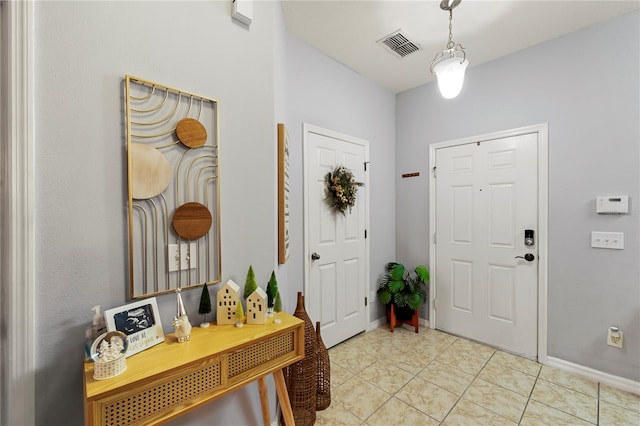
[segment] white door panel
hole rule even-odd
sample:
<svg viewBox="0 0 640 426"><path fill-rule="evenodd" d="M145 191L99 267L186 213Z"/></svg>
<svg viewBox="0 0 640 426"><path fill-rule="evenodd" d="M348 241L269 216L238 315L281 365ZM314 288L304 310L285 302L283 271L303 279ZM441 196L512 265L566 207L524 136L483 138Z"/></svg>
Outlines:
<svg viewBox="0 0 640 426"><path fill-rule="evenodd" d="M367 286L366 255L366 241L364 234L366 227L367 187L361 187L358 192L355 206L345 214L335 213L329 208L326 200L324 176L338 165L343 165L352 171L359 182L365 182L364 166L367 154L367 142L332 132L305 128L305 202L306 212L305 231L307 236L305 269L308 280L306 291L309 296L305 298L308 312L312 321L321 321L323 340L329 348L366 329L366 316L365 299ZM316 253L321 257L316 260L311 260L311 253Z"/></svg>
<svg viewBox="0 0 640 426"><path fill-rule="evenodd" d="M437 286L436 290L437 328L477 340L517 353L532 357L537 356L537 247L524 247L524 229L537 230L538 215L537 172L537 134L523 135L436 149L436 252ZM536 258L532 263L515 257L531 252Z"/></svg>

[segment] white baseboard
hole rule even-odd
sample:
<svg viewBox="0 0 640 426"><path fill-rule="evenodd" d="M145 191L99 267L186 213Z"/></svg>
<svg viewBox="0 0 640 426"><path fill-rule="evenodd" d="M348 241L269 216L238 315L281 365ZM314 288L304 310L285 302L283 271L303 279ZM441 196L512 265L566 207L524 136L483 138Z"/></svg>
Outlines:
<svg viewBox="0 0 640 426"><path fill-rule="evenodd" d="M382 326L383 325L384 325L387 321L386 317L382 317L369 323L367 328L366 331L370 331Z"/></svg>
<svg viewBox="0 0 640 426"><path fill-rule="evenodd" d="M370 331L387 324L387 319L386 317L382 317L369 323L366 331ZM427 320L420 318L419 321L420 326L424 327L429 328L429 320ZM411 326L404 324L402 325L407 327L412 328Z"/></svg>
<svg viewBox="0 0 640 426"><path fill-rule="evenodd" d="M557 358L549 356L546 363L547 365L580 375L587 378L610 386L618 389L640 395L640 382L624 378L607 373Z"/></svg>

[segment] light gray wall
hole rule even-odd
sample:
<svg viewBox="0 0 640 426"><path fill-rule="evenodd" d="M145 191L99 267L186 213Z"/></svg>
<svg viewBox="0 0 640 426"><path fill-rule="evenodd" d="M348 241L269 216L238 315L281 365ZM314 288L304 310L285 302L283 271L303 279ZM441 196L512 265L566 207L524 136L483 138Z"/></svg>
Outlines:
<svg viewBox="0 0 640 426"><path fill-rule="evenodd" d="M123 77L127 74L212 97L220 101L220 132L223 277L243 285L249 263L253 265L259 285L265 285L272 270L276 269L286 311L293 312L296 292L303 289L302 258L302 169L301 128L304 121L369 140L372 164L371 185L371 257L372 281L382 272L382 265L395 256L394 160L395 156L395 96L288 35L278 2L254 2L254 21L249 30L231 20L228 1L196 2L39 2L35 4L36 190L36 340L37 344L36 403L37 425L74 425L83 423L81 349L84 328L91 321L91 306L100 303L105 310L128 302L128 267ZM292 256L286 264L278 267L276 245L276 122L286 122L292 141ZM257 385L251 385L171 422L175 425L222 424L256 424L261 421ZM174 295L157 297L165 332L171 332L171 319L176 308ZM182 293L189 316L196 321L200 290ZM275 392L272 380L268 378L271 412L275 414ZM210 286L213 297L218 287Z"/></svg>
<svg viewBox="0 0 640 426"><path fill-rule="evenodd" d="M223 278L243 284L249 264L253 265L258 283L265 284L276 263L275 216L275 102L281 115L283 102L274 100L274 30L279 24L280 4L254 1L255 19L249 30L231 21L229 1L181 2L39 2L35 4L35 68L36 272L37 423L44 425L78 425L83 423L81 364L83 329L91 319L91 306L101 303L104 309L126 304L128 272L123 80L125 73L218 99L220 112ZM235 394L213 402L202 412L184 420L182 424L197 424L196 417L208 424L258 424L261 420L257 385L251 385ZM175 297L171 295L157 298L165 332L171 332L171 318L175 311ZM189 314L196 322L200 289L182 294ZM275 407L275 390L269 379L272 413ZM211 286L212 298L218 286Z"/></svg>
<svg viewBox="0 0 640 426"><path fill-rule="evenodd" d="M370 204L370 290L374 292L379 278L384 271L384 264L395 259L395 189L394 185L395 163L395 97L393 93L378 86L337 62L327 57L295 37L289 36L286 43L287 55L287 124L290 137L291 173L291 257L288 268L290 279L299 285L299 290L303 289L303 188L303 154L302 125L307 123L369 141L370 161L370 180L369 184ZM370 293L372 321L382 315L375 294Z"/></svg>
<svg viewBox="0 0 640 426"><path fill-rule="evenodd" d="M433 83L397 95L397 174L419 171L422 176L412 179L396 179L397 200L396 223L398 259L412 264L428 259L428 144L545 122L549 124L549 274L548 355L636 381L640 379L640 142L640 82L640 13L635 12L621 17L519 52L487 64L470 68L461 95L450 102L441 98ZM594 212L596 195L627 194L631 197L632 214L621 217L599 216ZM625 232L625 250L590 249L590 233L595 230ZM609 325L618 325L625 333L624 349L606 346L606 332ZM473 52L468 52L469 59L473 62Z"/></svg>

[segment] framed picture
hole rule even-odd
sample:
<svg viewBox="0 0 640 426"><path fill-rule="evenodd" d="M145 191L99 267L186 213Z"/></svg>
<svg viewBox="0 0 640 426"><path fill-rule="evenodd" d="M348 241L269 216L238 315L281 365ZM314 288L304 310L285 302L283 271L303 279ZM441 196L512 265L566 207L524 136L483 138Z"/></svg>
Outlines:
<svg viewBox="0 0 640 426"><path fill-rule="evenodd" d="M278 228L278 264L284 264L289 257L289 196L290 192L289 183L289 136L283 123L278 123L277 127L278 133Z"/></svg>
<svg viewBox="0 0 640 426"><path fill-rule="evenodd" d="M105 311L105 318L108 331L119 331L125 334L127 338L128 346L126 357L133 355L157 344L163 342L165 338L155 297L153 297L115 308Z"/></svg>

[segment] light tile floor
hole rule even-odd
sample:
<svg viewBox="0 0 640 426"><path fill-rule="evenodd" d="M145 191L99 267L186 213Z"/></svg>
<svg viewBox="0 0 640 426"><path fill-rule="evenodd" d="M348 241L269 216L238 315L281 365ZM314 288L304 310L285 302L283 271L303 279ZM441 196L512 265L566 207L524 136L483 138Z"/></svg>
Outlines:
<svg viewBox="0 0 640 426"><path fill-rule="evenodd" d="M395 333L390 333L388 327L384 326L357 336L330 349L332 397L331 407L323 411L318 411L316 425L361 425L378 426L445 425L616 425L640 425L640 396L622 391L599 383L458 337L425 328L417 334L407 328L396 328Z"/></svg>

